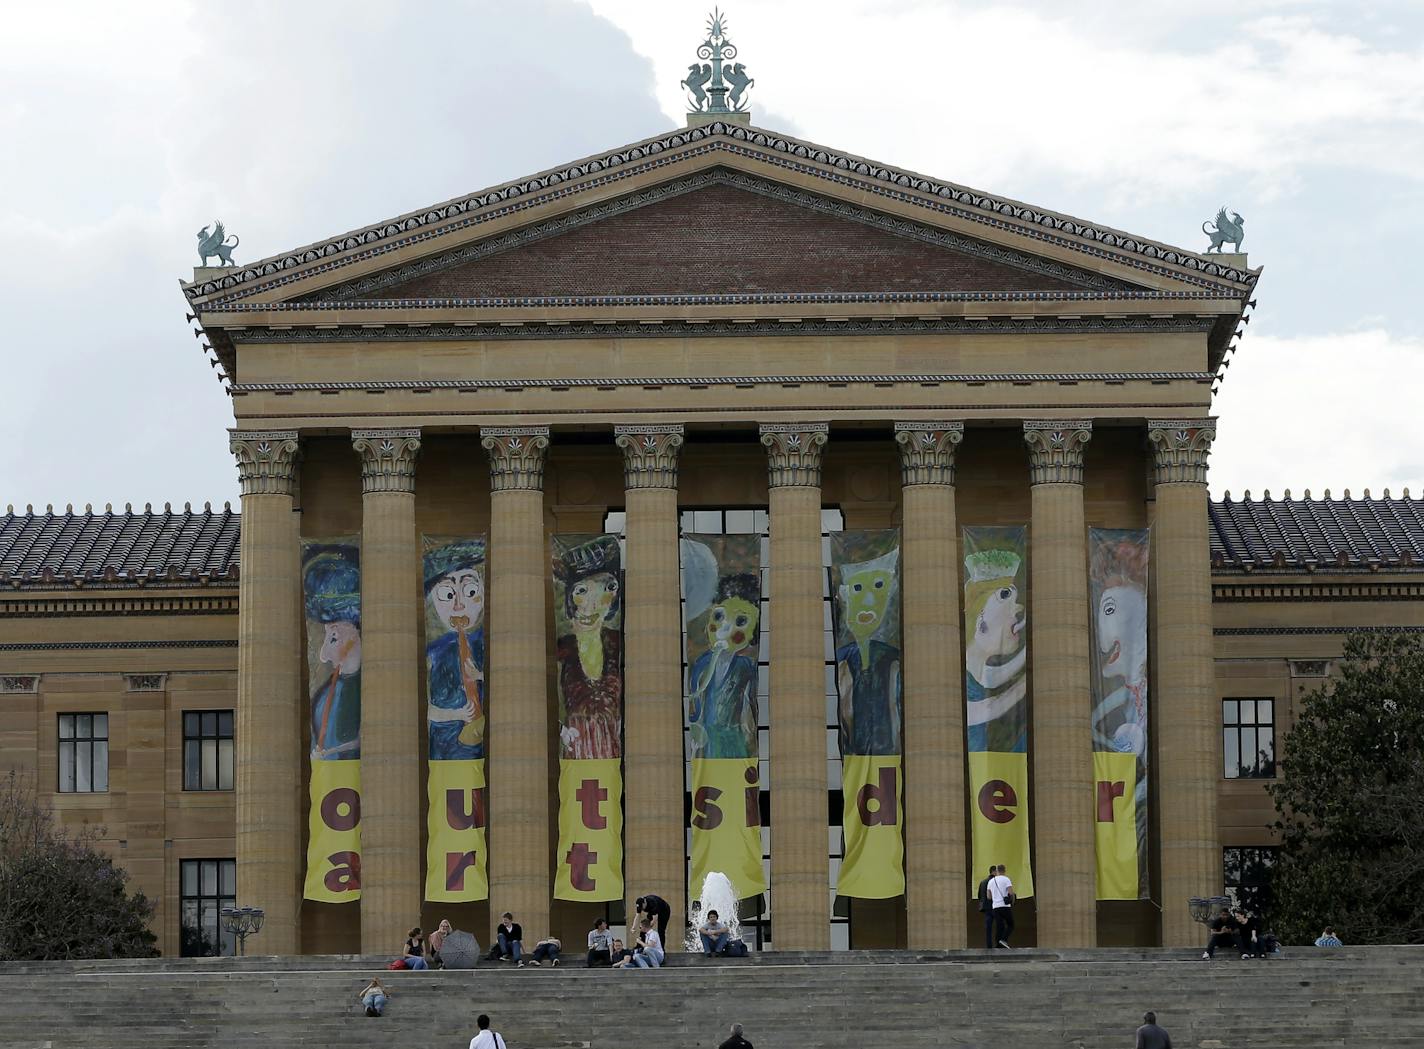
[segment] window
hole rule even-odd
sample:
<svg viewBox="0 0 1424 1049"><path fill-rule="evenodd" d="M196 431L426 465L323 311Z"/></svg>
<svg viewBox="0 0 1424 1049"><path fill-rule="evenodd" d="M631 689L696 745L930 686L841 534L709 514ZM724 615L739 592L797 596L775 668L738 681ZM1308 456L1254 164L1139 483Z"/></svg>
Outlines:
<svg viewBox="0 0 1424 1049"><path fill-rule="evenodd" d="M222 907L235 907L235 859L195 859L180 861L180 955L185 956L232 956L235 952L235 937L221 929L219 917Z"/></svg>
<svg viewBox="0 0 1424 1049"><path fill-rule="evenodd" d="M1270 699L1223 699L1222 706L1224 773L1225 778L1275 778L1274 728L1274 701Z"/></svg>
<svg viewBox="0 0 1424 1049"><path fill-rule="evenodd" d="M1223 880L1226 893L1236 905L1260 915L1269 915L1271 906L1271 873L1277 850L1276 846L1254 846L1250 847L1228 847L1223 849Z"/></svg>
<svg viewBox="0 0 1424 1049"><path fill-rule="evenodd" d="M108 715L104 713L58 714L59 762L59 793L108 792Z"/></svg>
<svg viewBox="0 0 1424 1049"><path fill-rule="evenodd" d="M234 785L234 755L233 712L229 710L215 711L186 711L183 715L184 755L184 790L232 790Z"/></svg>

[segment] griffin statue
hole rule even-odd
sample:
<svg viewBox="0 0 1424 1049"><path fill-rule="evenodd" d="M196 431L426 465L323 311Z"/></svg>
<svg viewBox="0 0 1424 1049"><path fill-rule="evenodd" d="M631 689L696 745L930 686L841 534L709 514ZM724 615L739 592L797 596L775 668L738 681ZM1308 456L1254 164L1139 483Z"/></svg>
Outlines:
<svg viewBox="0 0 1424 1049"><path fill-rule="evenodd" d="M1234 251L1239 253L1241 243L1244 237L1244 220L1239 213L1231 212L1228 216L1228 209L1224 206L1219 209L1212 229L1207 227L1213 223L1204 222L1201 230L1210 237L1211 243L1207 251L1221 252L1223 244L1232 242Z"/></svg>
<svg viewBox="0 0 1424 1049"><path fill-rule="evenodd" d="M202 265L206 266L209 257L217 256L224 267L234 265L231 252L240 242L236 235L227 235L222 221L217 221L213 224L211 233L208 225L197 232L198 250ZM225 243L230 236L232 244Z"/></svg>

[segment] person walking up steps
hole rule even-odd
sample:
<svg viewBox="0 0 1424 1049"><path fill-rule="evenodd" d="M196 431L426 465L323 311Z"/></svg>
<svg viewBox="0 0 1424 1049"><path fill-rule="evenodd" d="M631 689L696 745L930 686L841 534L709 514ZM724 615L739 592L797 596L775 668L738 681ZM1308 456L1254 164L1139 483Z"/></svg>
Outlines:
<svg viewBox="0 0 1424 1049"><path fill-rule="evenodd" d="M1007 949L1011 946L1008 941L1014 930L1014 921L1012 907L1014 900L1013 884L1006 874L1006 866L1002 864L997 866L995 876L987 880L995 926L994 939L998 946Z"/></svg>
<svg viewBox="0 0 1424 1049"><path fill-rule="evenodd" d="M988 874L979 884L976 894L978 901L978 909L983 914L985 943L986 949L991 949L995 946L994 941L994 913L988 887L989 881L997 874L997 866L991 865L988 870Z"/></svg>
<svg viewBox="0 0 1424 1049"><path fill-rule="evenodd" d="M490 1029L490 1019L488 1015L482 1013L477 1019L478 1031L469 1044L469 1049L507 1049L505 1041L499 1033Z"/></svg>
<svg viewBox="0 0 1424 1049"><path fill-rule="evenodd" d="M1157 1024L1155 1012L1147 1011L1143 1018L1143 1024L1136 1031L1135 1049L1172 1049L1172 1042L1169 1033Z"/></svg>

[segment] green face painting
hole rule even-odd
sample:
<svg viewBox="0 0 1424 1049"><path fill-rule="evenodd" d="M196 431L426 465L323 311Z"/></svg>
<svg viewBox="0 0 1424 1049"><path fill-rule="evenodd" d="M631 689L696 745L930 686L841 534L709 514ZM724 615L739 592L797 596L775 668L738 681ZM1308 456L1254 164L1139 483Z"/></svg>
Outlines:
<svg viewBox="0 0 1424 1049"><path fill-rule="evenodd" d="M887 608L893 580L892 572L883 568L859 569L846 575L841 588L845 620L853 635L859 640L866 640L878 629L884 618Z"/></svg>

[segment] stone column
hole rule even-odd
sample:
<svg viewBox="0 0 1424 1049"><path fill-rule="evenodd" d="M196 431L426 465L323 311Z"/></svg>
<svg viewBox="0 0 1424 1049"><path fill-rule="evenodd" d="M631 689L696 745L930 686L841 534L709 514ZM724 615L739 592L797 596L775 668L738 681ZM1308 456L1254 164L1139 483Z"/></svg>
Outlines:
<svg viewBox="0 0 1424 1049"><path fill-rule="evenodd" d="M361 607L362 611L361 797L361 887L362 951L368 954L390 952L392 943L399 945L420 911L423 896L420 838L423 771L419 743L425 703L419 693L420 569L414 498L416 456L421 445L419 429L352 430L352 444L362 463Z"/></svg>
<svg viewBox="0 0 1424 1049"><path fill-rule="evenodd" d="M301 841L300 802L302 693L300 671L303 632L300 617L300 551L293 495L299 445L296 431L231 431L230 447L237 460L242 499L238 631L239 639L235 753L237 890L240 904L264 907L266 914L261 947L265 953L288 956L299 952Z"/></svg>
<svg viewBox="0 0 1424 1049"><path fill-rule="evenodd" d="M1035 882L1038 946L1052 948L1096 946L1096 897L1091 718L1089 604L1083 486L1083 451L1091 437L1091 420L1025 421L1023 426L1031 463L1030 593L1029 642L1032 676L1033 821L1035 848Z"/></svg>
<svg viewBox="0 0 1424 1049"><path fill-rule="evenodd" d="M965 886L964 756L965 744L960 598L955 495L955 452L963 437L963 422L895 423L895 439L899 445L902 477L903 725L907 946L911 949L964 948L967 944L963 908L955 905Z"/></svg>
<svg viewBox="0 0 1424 1049"><path fill-rule="evenodd" d="M772 942L777 950L828 950L830 913L827 803L826 727L821 550L821 456L829 435L826 423L762 424L761 441L768 451L770 496L770 772L772 883Z"/></svg>
<svg viewBox="0 0 1424 1049"><path fill-rule="evenodd" d="M1154 718L1161 825L1162 945L1191 947L1200 943L1201 931L1186 912L1189 896L1218 894L1222 885L1222 858L1217 826L1217 783L1220 765L1220 724L1214 673L1208 517L1207 460L1215 432L1215 419L1148 421L1148 439L1154 450L1156 510L1151 552L1155 565L1156 644L1158 676L1153 693Z"/></svg>
<svg viewBox="0 0 1424 1049"><path fill-rule="evenodd" d="M627 914L634 914L633 900L651 892L669 902L677 931L686 908L681 643L677 466L684 433L681 425L615 426L616 444L623 449L625 482L624 727L625 854Z"/></svg>
<svg viewBox="0 0 1424 1049"><path fill-rule="evenodd" d="M480 441L489 454L491 475L491 516L489 554L488 676L490 709L487 735L488 831L491 937L502 913L509 910L530 933L543 935L548 928L551 904L549 782L550 729L548 717L546 619L549 561L544 529L543 484L549 428L542 427L482 427Z"/></svg>

